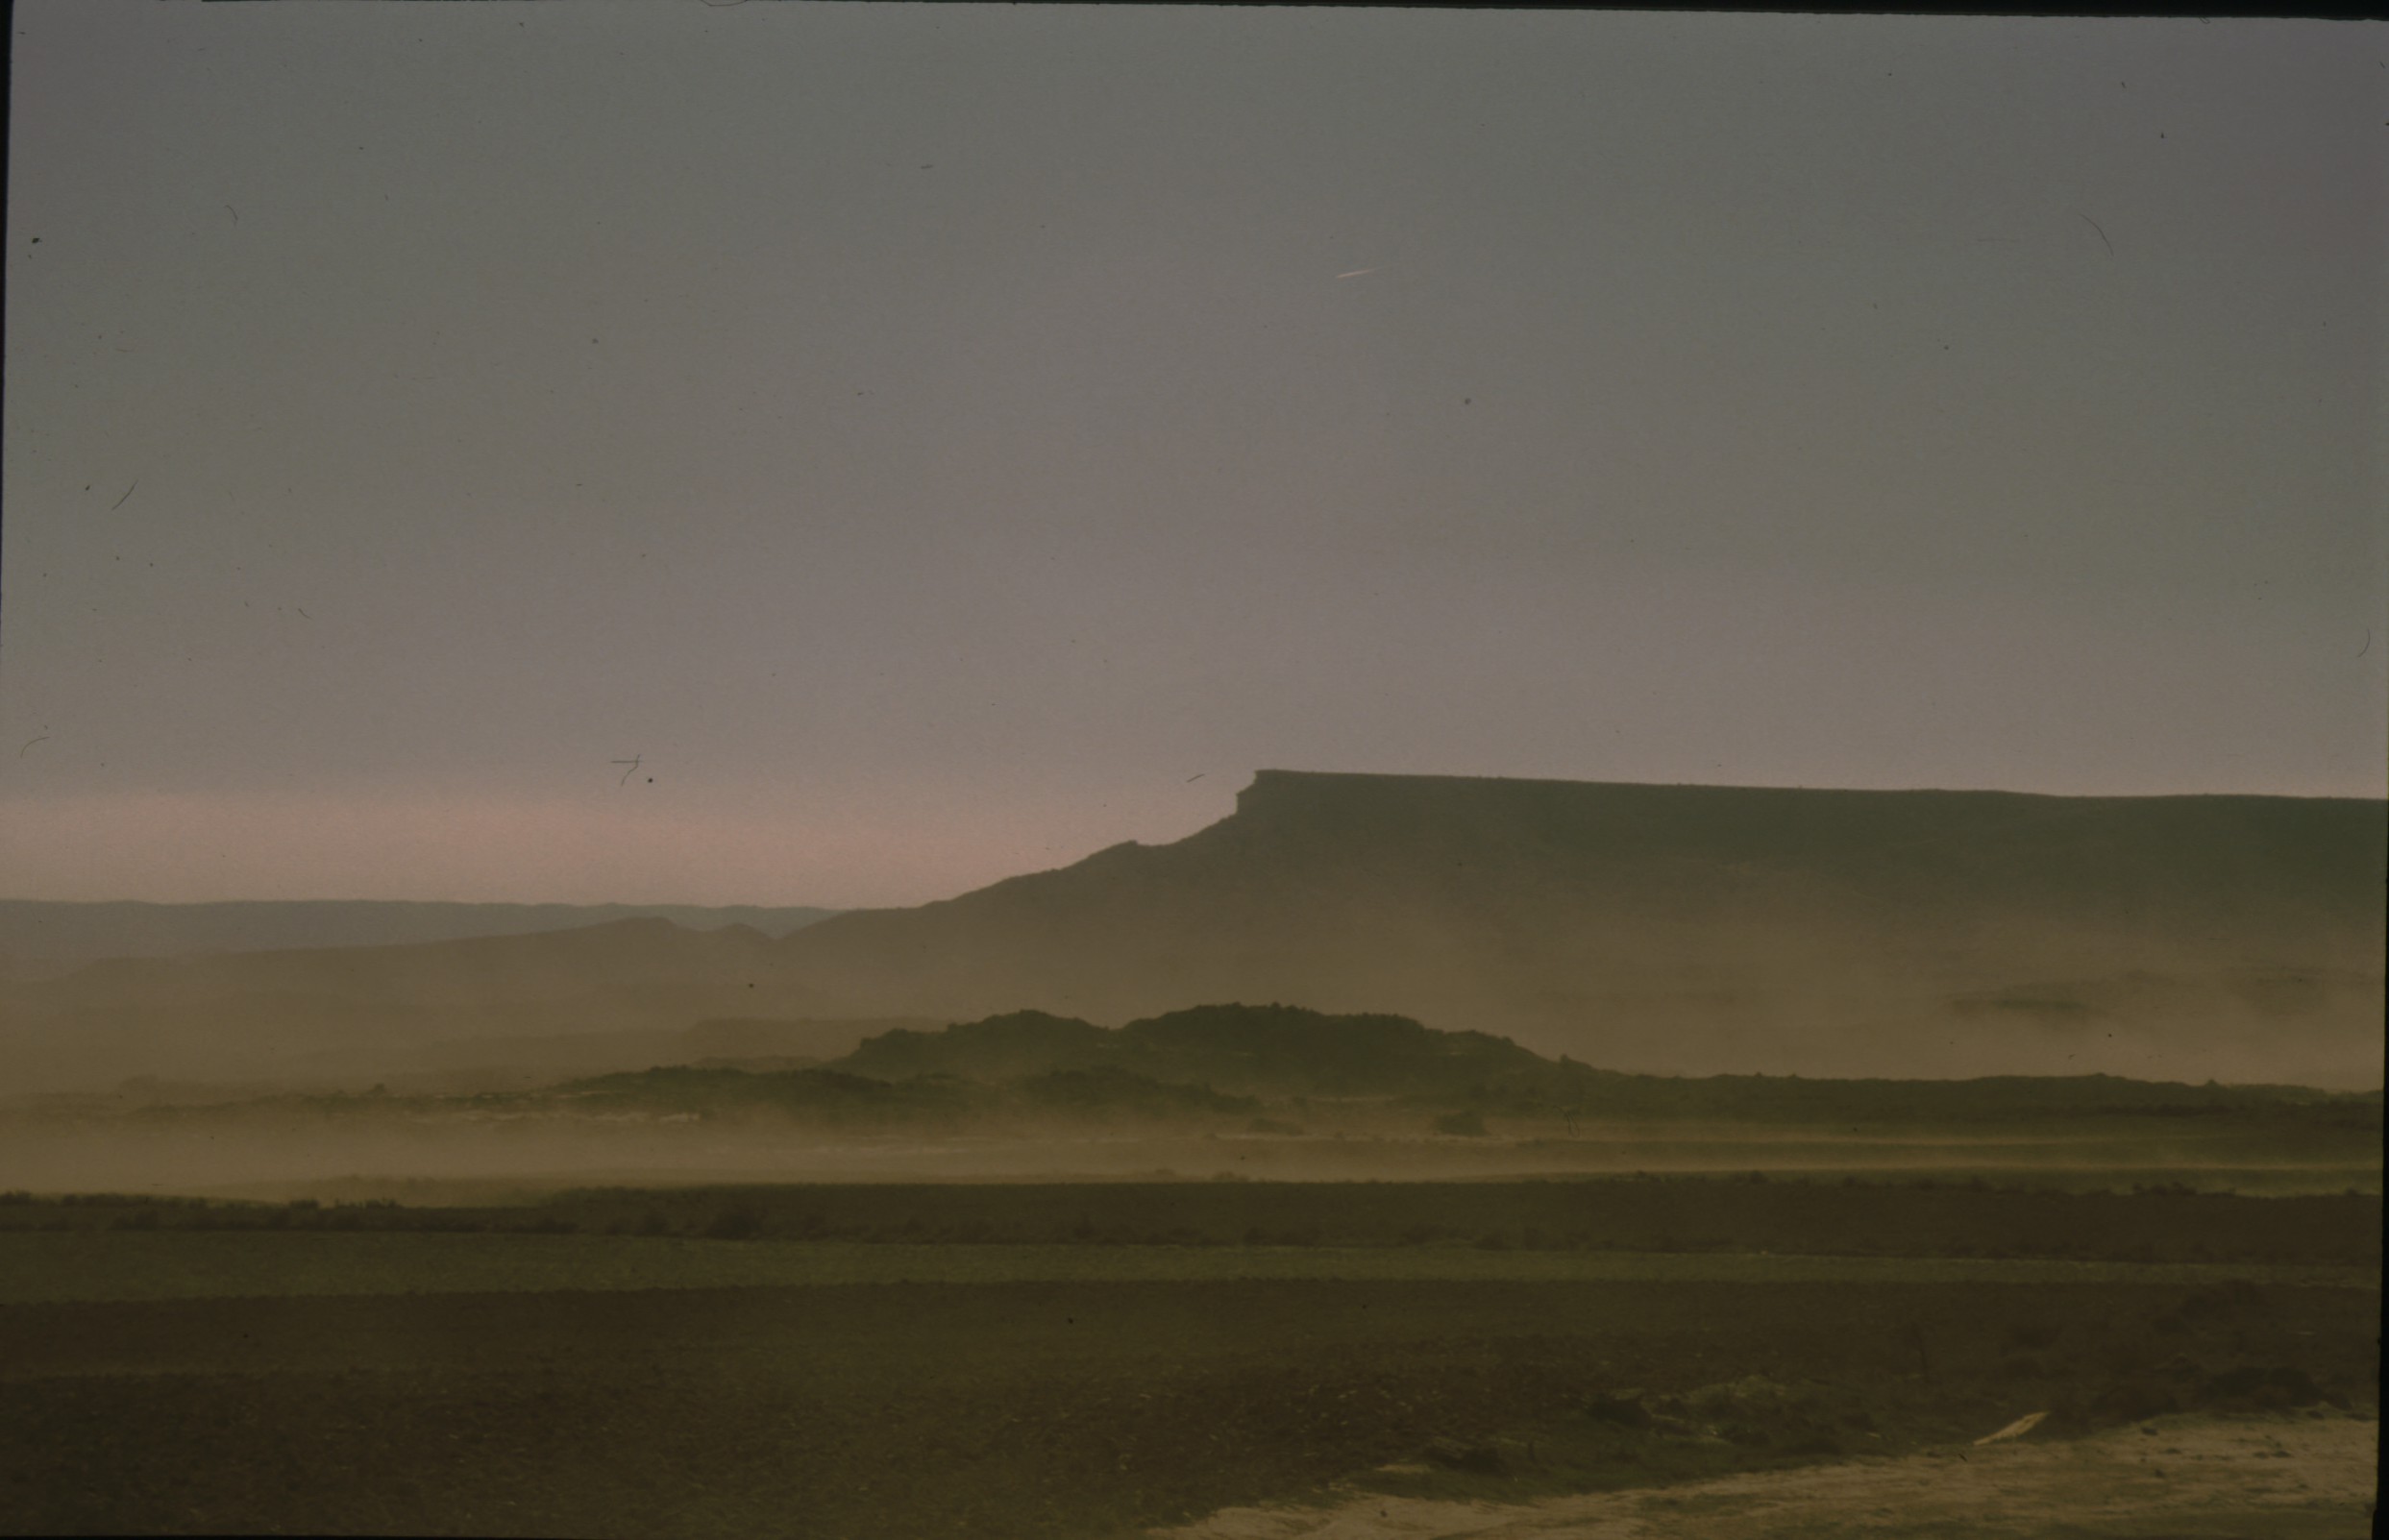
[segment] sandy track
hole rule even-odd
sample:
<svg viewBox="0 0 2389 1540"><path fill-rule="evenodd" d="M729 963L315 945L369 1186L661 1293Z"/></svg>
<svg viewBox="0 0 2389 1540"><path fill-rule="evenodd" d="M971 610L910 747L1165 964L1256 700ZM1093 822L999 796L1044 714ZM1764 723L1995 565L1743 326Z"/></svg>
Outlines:
<svg viewBox="0 0 2389 1540"><path fill-rule="evenodd" d="M2027 1441L1719 1479L1674 1487L1504 1505L1360 1497L1333 1508L1230 1508L1190 1527L1152 1532L1156 1540L1803 1540L1854 1535L1871 1540L2148 1540L2244 1536L2255 1540L2358 1540L2370 1534L2377 1474L2378 1421L2371 1416L2293 1414L2228 1419L2170 1417L2077 1441Z"/></svg>

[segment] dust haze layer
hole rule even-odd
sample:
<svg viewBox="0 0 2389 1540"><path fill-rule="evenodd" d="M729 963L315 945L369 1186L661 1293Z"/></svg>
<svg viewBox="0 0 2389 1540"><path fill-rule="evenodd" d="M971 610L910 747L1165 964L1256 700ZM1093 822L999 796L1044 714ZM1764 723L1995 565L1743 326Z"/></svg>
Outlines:
<svg viewBox="0 0 2389 1540"><path fill-rule="evenodd" d="M0 1079L19 1091L87 1090L144 1076L181 1082L332 1084L411 1074L473 1071L502 1064L579 1074L700 1057L714 1048L704 1028L724 1021L819 1022L818 999L782 976L769 936L746 924L694 931L660 917L643 917L525 936L489 936L436 942L105 960L62 978L21 982L0 995ZM845 1052L871 1028L830 1025L829 1052Z"/></svg>
<svg viewBox="0 0 2389 1540"><path fill-rule="evenodd" d="M1029 1011L930 1030L886 1023L835 1061L787 1056L795 1023L710 1022L657 1049L658 1066L492 1094L341 1093L189 1096L177 1106L135 1086L113 1097L55 1098L0 1117L0 1170L21 1191L245 1191L355 1178L335 1193L423 1196L425 1183L771 1182L1146 1178L1371 1181L1696 1172L1884 1180L1901 1175L2111 1186L2153 1179L2180 1191L2378 1192L2382 1095L2282 1087L2160 1084L2100 1076L1838 1081L1796 1076L1640 1077L1541 1057L1497 1036L1439 1032L1398 1015L1331 1016L1296 1007L1199 1007L1110 1029ZM809 1023L810 1047L872 1023ZM687 1062L701 1044L732 1054Z"/></svg>
<svg viewBox="0 0 2389 1540"><path fill-rule="evenodd" d="M2380 1085L2385 805L2379 801L2251 796L2067 797L1980 792L1760 789L1261 771L1230 818L1166 846L1127 845L919 908L850 912L775 940L749 926L694 932L656 917L530 937L111 963L10 989L0 1058L23 1088L84 1088L137 1073L254 1078L300 1064L358 1074L459 1043L591 1035L681 1032L700 1020L967 1020L1028 1008L1112 1025L1205 1002L1273 1002L1336 1013L1390 1012L1625 1071L1907 1077L2110 1073L2143 1079L2287 1082L2361 1089Z"/></svg>

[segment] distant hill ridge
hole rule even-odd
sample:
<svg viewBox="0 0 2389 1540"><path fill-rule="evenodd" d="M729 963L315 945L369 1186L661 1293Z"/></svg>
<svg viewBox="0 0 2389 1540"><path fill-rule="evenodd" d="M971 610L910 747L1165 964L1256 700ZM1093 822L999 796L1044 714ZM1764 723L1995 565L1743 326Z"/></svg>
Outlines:
<svg viewBox="0 0 2389 1540"><path fill-rule="evenodd" d="M99 960L415 943L565 930L625 919L655 918L701 931L743 924L776 939L838 912L832 909L802 907L480 903L383 900L264 900L173 904L128 901L75 902L0 898L0 977L11 971L19 979L48 978Z"/></svg>
<svg viewBox="0 0 2389 1540"><path fill-rule="evenodd" d="M596 1067L566 1039L586 1039L601 1060L674 1042L695 1023L717 1019L837 1020L845 1014L821 1008L776 966L776 944L760 931L735 924L701 932L650 917L521 936L482 936L434 942L103 960L66 976L20 982L0 992L0 1086L20 1093L107 1088L135 1076L179 1082L372 1080L504 1065Z"/></svg>

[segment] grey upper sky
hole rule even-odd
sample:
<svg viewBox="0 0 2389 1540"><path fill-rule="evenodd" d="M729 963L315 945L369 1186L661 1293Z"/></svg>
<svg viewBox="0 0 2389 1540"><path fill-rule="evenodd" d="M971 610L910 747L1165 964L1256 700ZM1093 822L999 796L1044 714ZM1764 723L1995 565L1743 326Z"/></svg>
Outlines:
<svg viewBox="0 0 2389 1540"><path fill-rule="evenodd" d="M362 896L849 904L913 902L1216 819L1255 767L1755 784L2382 795L2389 720L2389 28L2310 23L767 4L221 5L27 0L16 8L8 232L5 588L0 594L0 892L37 897Z"/></svg>

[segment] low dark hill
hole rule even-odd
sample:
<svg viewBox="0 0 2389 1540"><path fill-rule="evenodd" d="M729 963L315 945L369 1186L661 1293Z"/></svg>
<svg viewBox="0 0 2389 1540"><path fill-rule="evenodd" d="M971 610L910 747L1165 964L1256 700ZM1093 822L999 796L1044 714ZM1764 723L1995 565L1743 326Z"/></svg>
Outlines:
<svg viewBox="0 0 2389 1540"><path fill-rule="evenodd" d="M1337 1013L1392 1011L1629 1069L1896 1077L2096 1071L2150 1078L2379 1084L2387 816L2382 801L2225 796L2083 798L1988 793L1764 790L1262 771L1224 821L1167 846L1117 845L1078 863L912 910L851 912L793 934L776 948L792 971L854 1015L903 1013L961 1019L1022 1007L1112 1022L1150 1015L1188 999L1273 999Z"/></svg>
<svg viewBox="0 0 2389 1540"><path fill-rule="evenodd" d="M247 901L184 904L124 901L79 902L0 899L0 978L51 978L104 959L192 956L216 953L407 944L558 931L634 918L662 918L694 930L745 925L776 938L833 914L834 910L800 907L474 903L362 900Z"/></svg>
<svg viewBox="0 0 2389 1540"><path fill-rule="evenodd" d="M871 1037L839 1063L839 1067L862 1075L890 1080L933 1075L952 1075L983 1082L1002 1082L1029 1075L1078 1069L1120 1062L1118 1035L1088 1022L1033 1012L1018 1012L932 1030L899 1029Z"/></svg>
<svg viewBox="0 0 2389 1540"><path fill-rule="evenodd" d="M1509 1121L1512 1132L1589 1120L1899 1127L2022 1126L2153 1118L2295 1124L2379 1133L2380 1093L2334 1093L2295 1087L2160 1084L2105 1076L1907 1081L1747 1076L1687 1078L1633 1075L1543 1057L1497 1036L1440 1032L1400 1016L1335 1016L1284 1006L1212 1005L1107 1028L1077 1020L1023 1012L927 1032L902 1028L877 1035L833 1064L779 1071L676 1064L575 1081L521 1096L407 1103L415 1112L485 1106L580 1112L718 1118L776 1112L802 1121L924 1128L1000 1118L1163 1123L1280 1112L1304 1118L1424 1126L1423 1112L1466 1112ZM375 1112L399 1106L382 1097L317 1099L320 1110Z"/></svg>
<svg viewBox="0 0 2389 1540"><path fill-rule="evenodd" d="M838 1068L883 1079L942 1075L994 1083L1034 1075L1110 1069L1158 1081L1275 1096L1384 1097L1441 1094L1460 1088L1500 1086L1520 1092L1562 1068L1507 1040L1475 1033L1443 1033L1393 1015L1330 1015L1291 1006L1205 1006L1135 1021L1116 1031L1038 1012L1022 1012L948 1027L941 1032L895 1031L873 1037L837 1064Z"/></svg>
<svg viewBox="0 0 2389 1540"><path fill-rule="evenodd" d="M1541 1056L1499 1036L1438 1031L1398 1015L1333 1015L1287 1006L1206 1005L1131 1022L1117 1030L1038 1013L1016 1013L929 1033L901 1029L877 1035L823 1072L881 1084L1022 1084L1044 1076L1108 1076L1271 1099L1381 1101L1487 1112L1595 1118L1905 1122L2024 1121L2106 1115L2188 1117L2276 1112L2379 1128L2380 1093L2336 1093L2291 1086L2225 1086L2138 1081L2105 1075L1912 1081L1819 1079L1744 1075L1687 1078L1631 1074Z"/></svg>
<svg viewBox="0 0 2389 1540"><path fill-rule="evenodd" d="M1348 1097L1441 1095L1494 1087L1521 1094L1566 1070L1504 1039L1480 1033L1436 1031L1406 1017L1383 1014L1328 1015L1292 1007L1204 1006L1130 1022L1119 1032L1128 1062L1150 1063L1155 1073L1284 1095Z"/></svg>

